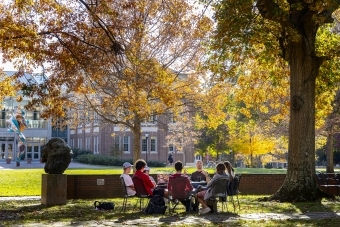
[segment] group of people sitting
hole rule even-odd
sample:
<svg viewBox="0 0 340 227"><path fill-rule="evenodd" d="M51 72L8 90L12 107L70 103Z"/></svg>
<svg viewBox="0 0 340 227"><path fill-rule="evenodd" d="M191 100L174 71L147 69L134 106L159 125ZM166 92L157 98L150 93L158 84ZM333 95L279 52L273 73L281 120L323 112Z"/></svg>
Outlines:
<svg viewBox="0 0 340 227"><path fill-rule="evenodd" d="M234 170L231 164L227 161L223 163L221 162L217 164L216 168L216 172L212 179L207 172L203 168L203 163L200 159L196 163L196 171L192 173L190 177L186 174L188 174L186 170L183 171L183 166L182 162L178 161L174 165L176 173L169 176L168 188L158 187L155 181L149 174L150 169L142 158L136 161L135 166L136 170L134 176L142 180L145 188L147 192L150 197L157 195L165 198L169 198L169 191L172 191L171 182L178 177L185 177L186 185L185 190L186 194L192 192L193 187L190 181L204 181L208 184L201 190L195 194L196 199L203 207L198 211L200 215L201 214L205 214L211 211L206 202L212 195L211 188L215 181L222 177L228 176L231 183L235 175ZM124 178L124 179L128 195L135 195L136 191L131 177L129 175L131 171L133 166L128 162L124 162L123 167L124 173L120 176Z"/></svg>

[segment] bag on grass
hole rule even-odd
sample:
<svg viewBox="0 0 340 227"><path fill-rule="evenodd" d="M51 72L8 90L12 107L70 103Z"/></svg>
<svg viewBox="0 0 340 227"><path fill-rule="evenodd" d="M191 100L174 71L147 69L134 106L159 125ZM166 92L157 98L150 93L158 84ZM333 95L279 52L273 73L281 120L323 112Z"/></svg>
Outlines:
<svg viewBox="0 0 340 227"><path fill-rule="evenodd" d="M154 195L149 201L148 205L145 210L145 213L148 214L165 214L166 208L167 210L167 206L165 206L165 202L163 197L162 196Z"/></svg>
<svg viewBox="0 0 340 227"><path fill-rule="evenodd" d="M103 202L95 201L94 204L95 208L101 210L113 210L114 208L114 203L112 202Z"/></svg>

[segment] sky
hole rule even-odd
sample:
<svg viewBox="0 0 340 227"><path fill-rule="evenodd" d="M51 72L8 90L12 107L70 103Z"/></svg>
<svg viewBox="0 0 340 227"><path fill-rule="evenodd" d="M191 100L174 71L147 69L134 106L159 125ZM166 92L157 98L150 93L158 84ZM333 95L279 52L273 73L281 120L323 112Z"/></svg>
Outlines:
<svg viewBox="0 0 340 227"><path fill-rule="evenodd" d="M0 53L0 68L4 70L5 71L16 71L15 66L14 68L13 64L9 63L4 64L3 62L2 53Z"/></svg>

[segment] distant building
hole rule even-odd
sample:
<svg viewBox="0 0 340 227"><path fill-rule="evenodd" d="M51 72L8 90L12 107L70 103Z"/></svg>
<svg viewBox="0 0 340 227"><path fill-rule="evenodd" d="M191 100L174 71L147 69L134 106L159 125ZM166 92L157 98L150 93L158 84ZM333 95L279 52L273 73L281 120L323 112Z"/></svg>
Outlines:
<svg viewBox="0 0 340 227"><path fill-rule="evenodd" d="M40 115L42 108L38 107L35 110L31 111L25 109L25 117L28 122L28 127L23 132L26 139L26 146L25 151L21 158L23 159L32 158L32 160L40 160L41 156L41 150L43 147L51 137L58 137L63 138L67 143L68 137L67 128L60 129L52 126L50 120L41 118ZM13 132L7 132L10 124L6 121L10 119L17 107L24 107L30 99L24 96L21 91L17 95L23 95L23 100L19 102L16 101L15 97L7 97L1 101L2 106L0 120L0 143L1 147L0 154L0 161L9 158L14 159L16 156L18 140L18 136ZM38 84L43 82L46 78L40 74L25 74L19 79L26 84ZM11 71L6 71L5 73L10 76L14 75L17 72Z"/></svg>

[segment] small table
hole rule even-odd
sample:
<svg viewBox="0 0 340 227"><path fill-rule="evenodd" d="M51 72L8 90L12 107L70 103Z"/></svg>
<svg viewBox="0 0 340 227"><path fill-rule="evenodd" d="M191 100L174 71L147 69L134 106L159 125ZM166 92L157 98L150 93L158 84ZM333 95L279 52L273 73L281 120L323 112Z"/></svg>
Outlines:
<svg viewBox="0 0 340 227"><path fill-rule="evenodd" d="M204 186L208 185L207 184L207 182L206 181L202 181L198 182L196 181L192 181L190 182L193 187L193 188L197 188L199 185Z"/></svg>
<svg viewBox="0 0 340 227"><path fill-rule="evenodd" d="M166 190L167 186L167 183L158 183L156 186L156 187L161 188L165 188Z"/></svg>

